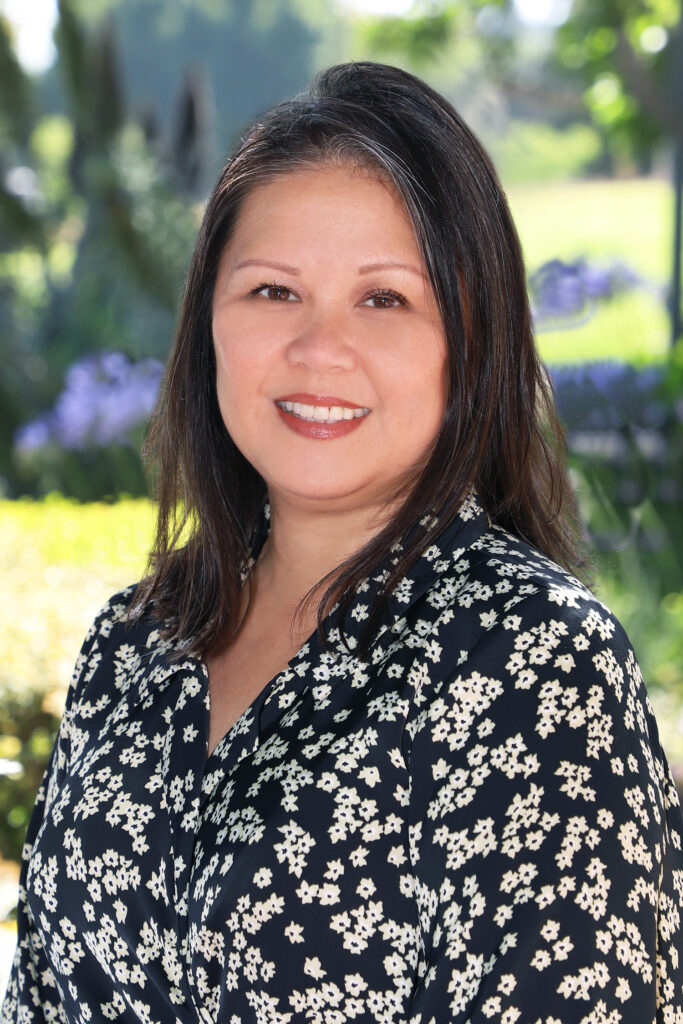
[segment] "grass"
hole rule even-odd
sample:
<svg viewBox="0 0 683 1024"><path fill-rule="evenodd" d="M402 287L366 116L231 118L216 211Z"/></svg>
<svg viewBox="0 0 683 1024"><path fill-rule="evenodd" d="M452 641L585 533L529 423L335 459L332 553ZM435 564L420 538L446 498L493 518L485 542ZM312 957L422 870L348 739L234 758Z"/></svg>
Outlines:
<svg viewBox="0 0 683 1024"><path fill-rule="evenodd" d="M558 182L508 188L508 196L523 246L527 266L531 272L545 261L556 257L566 260L586 257L599 262L625 261L647 280L648 287L606 304L583 326L568 330L539 332L537 343L546 362L577 362L596 358L617 359L638 362L661 358L669 346L669 326L663 298L670 274L673 214L673 200L671 186L663 180L635 179L623 181Z"/></svg>
<svg viewBox="0 0 683 1024"><path fill-rule="evenodd" d="M624 259L644 275L661 284L669 278L673 216L673 195L668 181L652 179L634 179L621 181L570 181L515 187L508 189L508 196L521 238L526 260L531 269L553 257L572 258L581 256Z"/></svg>

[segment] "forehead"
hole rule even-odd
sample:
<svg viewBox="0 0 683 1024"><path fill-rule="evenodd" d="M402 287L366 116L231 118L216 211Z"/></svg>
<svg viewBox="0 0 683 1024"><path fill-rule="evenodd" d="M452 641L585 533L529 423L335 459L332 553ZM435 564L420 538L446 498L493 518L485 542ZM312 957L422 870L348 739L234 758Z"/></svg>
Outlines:
<svg viewBox="0 0 683 1024"><path fill-rule="evenodd" d="M251 189L243 201L226 249L272 239L310 241L357 238L359 242L374 237L380 243L398 245L416 251L415 233L403 201L394 185L374 169L350 164L320 163L280 173Z"/></svg>

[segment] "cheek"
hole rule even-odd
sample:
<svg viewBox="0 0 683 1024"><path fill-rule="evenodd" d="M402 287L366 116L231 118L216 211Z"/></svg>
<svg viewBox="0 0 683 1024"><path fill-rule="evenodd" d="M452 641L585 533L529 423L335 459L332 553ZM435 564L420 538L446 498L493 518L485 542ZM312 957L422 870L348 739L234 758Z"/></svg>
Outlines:
<svg viewBox="0 0 683 1024"><path fill-rule="evenodd" d="M241 333L232 322L228 325L223 317L214 317L212 324L212 331L218 377L224 384L232 378L239 364L239 340Z"/></svg>
<svg viewBox="0 0 683 1024"><path fill-rule="evenodd" d="M231 307L222 314L215 315L212 322L212 332L217 365L233 381L256 381L262 378L281 356L283 347L287 340L285 332L270 321L252 311L245 312L236 307Z"/></svg>
<svg viewBox="0 0 683 1024"><path fill-rule="evenodd" d="M445 348L440 347L438 355L434 359L429 372L422 377L419 401L415 401L415 415L423 438L429 449L435 441L441 429L447 403L448 385L448 369L445 352Z"/></svg>
<svg viewBox="0 0 683 1024"><path fill-rule="evenodd" d="M431 349L424 351L404 367L400 375L400 386L396 392L401 394L400 408L415 422L415 429L423 433L433 430L435 434L440 427L446 406L448 390L448 368L445 348L445 344L435 344Z"/></svg>
<svg viewBox="0 0 683 1024"><path fill-rule="evenodd" d="M213 334L216 365L217 386L219 397L230 394L236 400L247 397L250 392L249 382L257 376L258 367L256 357L260 349L254 342L249 332L240 329L240 325L231 320L229 329L218 319L214 319Z"/></svg>
<svg viewBox="0 0 683 1024"><path fill-rule="evenodd" d="M234 441L238 442L243 407L250 391L245 375L248 366L241 353L239 345L235 344L234 338L228 339L224 332L214 330L214 348L216 368L216 392L220 411L224 424Z"/></svg>

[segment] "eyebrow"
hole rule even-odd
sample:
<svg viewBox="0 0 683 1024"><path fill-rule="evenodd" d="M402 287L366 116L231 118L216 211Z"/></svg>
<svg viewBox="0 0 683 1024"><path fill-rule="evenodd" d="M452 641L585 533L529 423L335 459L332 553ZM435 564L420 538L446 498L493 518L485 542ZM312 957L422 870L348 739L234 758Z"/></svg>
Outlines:
<svg viewBox="0 0 683 1024"><path fill-rule="evenodd" d="M254 258L255 259L247 259L240 262L233 268L234 271L247 267L255 266L260 267L265 267L277 270L297 276L301 272L296 268L290 265L273 261Z"/></svg>
<svg viewBox="0 0 683 1024"><path fill-rule="evenodd" d="M282 271L298 277L300 273L299 269L291 265L275 261L253 258L241 261L234 267L234 271L248 267L264 267ZM404 270L412 273L422 278L425 276L422 271L410 264L388 261L390 262L377 262L363 265L359 269L359 274L363 275L377 271L392 269Z"/></svg>
<svg viewBox="0 0 683 1024"><path fill-rule="evenodd" d="M389 269L396 269L408 271L420 277L424 277L423 272L416 267L412 265L399 262L377 262L364 265L359 268L359 274L364 274Z"/></svg>

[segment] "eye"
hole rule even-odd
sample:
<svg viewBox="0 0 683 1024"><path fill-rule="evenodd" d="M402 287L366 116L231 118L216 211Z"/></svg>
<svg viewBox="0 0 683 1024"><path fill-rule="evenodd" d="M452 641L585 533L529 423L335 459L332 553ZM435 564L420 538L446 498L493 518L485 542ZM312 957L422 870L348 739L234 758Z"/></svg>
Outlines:
<svg viewBox="0 0 683 1024"><path fill-rule="evenodd" d="M261 295L271 301L278 302L299 301L297 296L288 287L274 283L262 283L256 288L252 290L251 295Z"/></svg>
<svg viewBox="0 0 683 1024"><path fill-rule="evenodd" d="M392 309L407 305L407 299L401 294L389 289L382 289L371 292L360 304L377 309Z"/></svg>

